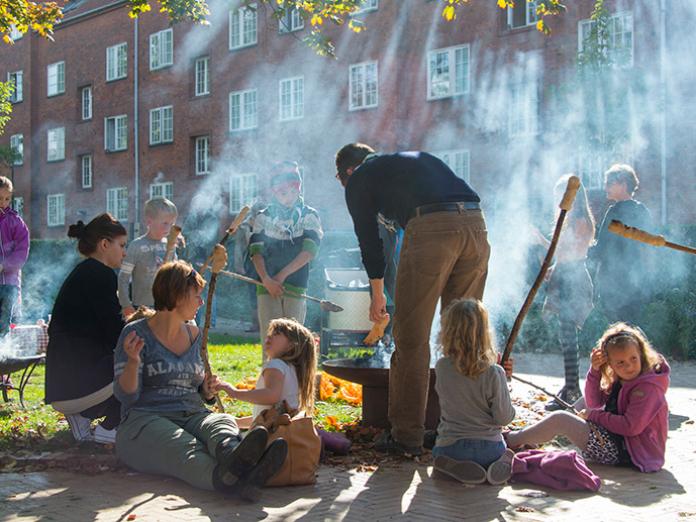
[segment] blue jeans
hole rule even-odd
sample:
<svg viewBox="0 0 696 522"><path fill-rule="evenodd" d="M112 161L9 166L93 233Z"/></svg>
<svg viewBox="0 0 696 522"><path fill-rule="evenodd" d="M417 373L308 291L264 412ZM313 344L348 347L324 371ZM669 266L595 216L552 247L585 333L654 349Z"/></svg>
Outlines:
<svg viewBox="0 0 696 522"><path fill-rule="evenodd" d="M495 441L472 439L459 439L456 443L446 446L435 446L432 451L434 457L442 455L461 461L474 461L486 468L493 462L497 460L502 456L506 449L506 444L502 441L495 442Z"/></svg>
<svg viewBox="0 0 696 522"><path fill-rule="evenodd" d="M10 325L15 305L16 305L19 291L18 286L8 285L0 285L0 336L3 336L9 332Z"/></svg>

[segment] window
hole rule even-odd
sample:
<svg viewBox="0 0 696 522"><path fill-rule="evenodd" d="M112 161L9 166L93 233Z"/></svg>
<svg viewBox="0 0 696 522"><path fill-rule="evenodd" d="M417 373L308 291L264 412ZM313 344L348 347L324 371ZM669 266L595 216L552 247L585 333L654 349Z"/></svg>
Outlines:
<svg viewBox="0 0 696 522"><path fill-rule="evenodd" d="M432 153L439 158L460 178L467 182L470 182L470 155L468 150L462 149L458 149L456 150L449 150L436 152Z"/></svg>
<svg viewBox="0 0 696 522"><path fill-rule="evenodd" d="M508 97L508 131L510 136L520 136L536 134L538 121L538 98L536 84L525 84L523 85L513 85L510 90Z"/></svg>
<svg viewBox="0 0 696 522"><path fill-rule="evenodd" d="M257 196L257 185L256 174L250 173L233 175L230 179L230 199L229 203L230 213L237 213L242 209L244 205L252 201Z"/></svg>
<svg viewBox="0 0 696 522"><path fill-rule="evenodd" d="M158 182L150 185L150 198L163 197L169 199L170 201L173 200L173 182Z"/></svg>
<svg viewBox="0 0 696 522"><path fill-rule="evenodd" d="M203 57L195 60L195 96L200 96L209 94L209 57Z"/></svg>
<svg viewBox="0 0 696 522"><path fill-rule="evenodd" d="M514 28L523 27L537 23L537 0L519 0L514 2L514 7L507 7L507 22L508 28Z"/></svg>
<svg viewBox="0 0 696 522"><path fill-rule="evenodd" d="M10 135L10 147L17 155L14 161L13 165L18 166L23 164L23 135L21 134Z"/></svg>
<svg viewBox="0 0 696 522"><path fill-rule="evenodd" d="M106 61L106 81L111 81L126 78L127 74L127 43L125 42L107 48Z"/></svg>
<svg viewBox="0 0 696 522"><path fill-rule="evenodd" d="M47 66L47 95L52 96L60 94L65 92L65 62L58 62Z"/></svg>
<svg viewBox="0 0 696 522"><path fill-rule="evenodd" d="M20 196L15 196L12 201L12 208L18 213L20 217L24 218L24 198Z"/></svg>
<svg viewBox="0 0 696 522"><path fill-rule="evenodd" d="M49 129L47 132L47 161L59 161L65 159L65 127L58 127L60 128Z"/></svg>
<svg viewBox="0 0 696 522"><path fill-rule="evenodd" d="M105 118L105 151L117 151L126 150L127 146L127 115L121 115L119 116L109 117Z"/></svg>
<svg viewBox="0 0 696 522"><path fill-rule="evenodd" d="M196 175L203 175L209 173L210 139L209 136L201 136L195 138L195 171Z"/></svg>
<svg viewBox="0 0 696 522"><path fill-rule="evenodd" d="M88 86L81 89L82 112L81 116L83 120L90 120L92 117L92 86Z"/></svg>
<svg viewBox="0 0 696 522"><path fill-rule="evenodd" d="M593 43L599 47L602 52L606 52L607 56L612 63L622 65L631 66L633 62L633 17L631 12L616 14L610 17L607 24L606 39L607 40ZM583 53L590 42L590 38L597 38L600 36L594 33L596 22L591 20L583 20L578 22L579 26L578 31L578 49L579 53Z"/></svg>
<svg viewBox="0 0 696 522"><path fill-rule="evenodd" d="M354 13L354 15L377 10L379 4L379 0L362 0L360 8Z"/></svg>
<svg viewBox="0 0 696 522"><path fill-rule="evenodd" d="M292 8L287 11L283 17L279 19L279 33L283 34L292 32L300 30L304 28L304 21L299 10L295 8Z"/></svg>
<svg viewBox="0 0 696 522"><path fill-rule="evenodd" d="M10 96L9 101L12 103L17 103L23 101L23 71L17 71L15 72L8 73L8 81L13 88L13 92Z"/></svg>
<svg viewBox="0 0 696 522"><path fill-rule="evenodd" d="M167 29L150 35L150 70L156 70L173 64L173 29Z"/></svg>
<svg viewBox="0 0 696 522"><path fill-rule="evenodd" d="M304 81L303 77L298 77L281 80L279 86L280 87L279 94L280 105L279 110L279 117L281 121L285 121L302 118L304 114Z"/></svg>
<svg viewBox="0 0 696 522"><path fill-rule="evenodd" d="M165 143L171 143L173 140L173 106L168 106L150 110L150 145L153 145Z"/></svg>
<svg viewBox="0 0 696 522"><path fill-rule="evenodd" d="M469 45L462 46L440 49L429 52L428 57L428 99L438 99L469 93Z"/></svg>
<svg viewBox="0 0 696 522"><path fill-rule="evenodd" d="M93 179L92 168L92 155L84 155L80 157L81 173L81 184L82 188L92 188Z"/></svg>
<svg viewBox="0 0 696 522"><path fill-rule="evenodd" d="M353 110L378 107L378 72L377 61L351 65L349 71L349 109Z"/></svg>
<svg viewBox="0 0 696 522"><path fill-rule="evenodd" d="M10 39L14 42L22 38L23 37L23 33L18 30L14 24L13 24L11 25L10 26L10 30L9 35Z"/></svg>
<svg viewBox="0 0 696 522"><path fill-rule="evenodd" d="M256 128L258 119L257 110L257 89L250 90L231 92L229 96L229 108L230 132Z"/></svg>
<svg viewBox="0 0 696 522"><path fill-rule="evenodd" d="M114 188L107 189L107 202L106 206L107 212L111 214L116 220L124 222L128 221L128 191L126 187L120 187Z"/></svg>
<svg viewBox="0 0 696 522"><path fill-rule="evenodd" d="M249 4L251 5L241 7L235 10L231 10L229 14L229 49L233 50L257 44L257 15L256 4Z"/></svg>
<svg viewBox="0 0 696 522"><path fill-rule="evenodd" d="M47 197L47 224L49 227L54 226L61 226L65 224L65 198L64 194L49 194Z"/></svg>

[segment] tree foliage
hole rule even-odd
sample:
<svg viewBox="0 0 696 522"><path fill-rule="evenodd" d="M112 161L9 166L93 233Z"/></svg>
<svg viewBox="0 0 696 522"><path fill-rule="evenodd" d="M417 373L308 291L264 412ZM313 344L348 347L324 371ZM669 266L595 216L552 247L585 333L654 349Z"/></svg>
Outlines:
<svg viewBox="0 0 696 522"><path fill-rule="evenodd" d="M12 106L10 100L14 87L9 81L7 82L0 82L0 135L3 134L5 126L10 119L10 115L12 110Z"/></svg>

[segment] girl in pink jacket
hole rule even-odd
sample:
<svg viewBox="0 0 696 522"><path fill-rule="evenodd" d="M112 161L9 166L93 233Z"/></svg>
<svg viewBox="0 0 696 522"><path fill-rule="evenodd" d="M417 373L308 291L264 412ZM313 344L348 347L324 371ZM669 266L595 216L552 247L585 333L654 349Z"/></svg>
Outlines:
<svg viewBox="0 0 696 522"><path fill-rule="evenodd" d="M548 416L538 423L523 430L509 433L506 441L510 447L546 442L558 435L563 435L582 450L584 456L602 464L635 466L642 472L657 471L663 467L668 429L668 407L665 395L669 384L669 365L653 348L640 330L624 323L616 323L605 332L591 353L591 367L587 375L584 398L575 403L576 408L587 406L576 415L559 411Z"/></svg>

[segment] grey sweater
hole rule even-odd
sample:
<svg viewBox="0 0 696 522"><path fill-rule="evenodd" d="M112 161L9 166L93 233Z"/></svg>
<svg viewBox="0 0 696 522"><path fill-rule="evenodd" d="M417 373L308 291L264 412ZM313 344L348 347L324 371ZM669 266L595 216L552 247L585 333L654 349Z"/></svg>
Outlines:
<svg viewBox="0 0 696 522"><path fill-rule="evenodd" d="M502 441L501 427L511 422L515 416L515 410L511 402L504 370L498 365L491 366L476 378L467 377L458 372L451 359L444 356L435 365L436 379L435 388L439 397L441 416L438 428L437 446L448 446L460 439L468 439Z"/></svg>
<svg viewBox="0 0 696 522"><path fill-rule="evenodd" d="M143 305L151 307L155 304L152 292L152 286L156 272L163 263L166 252L166 238L156 241L144 235L135 239L128 245L126 257L123 262L118 277L118 287L119 301L122 308ZM129 296L129 284L132 280L132 302Z"/></svg>

